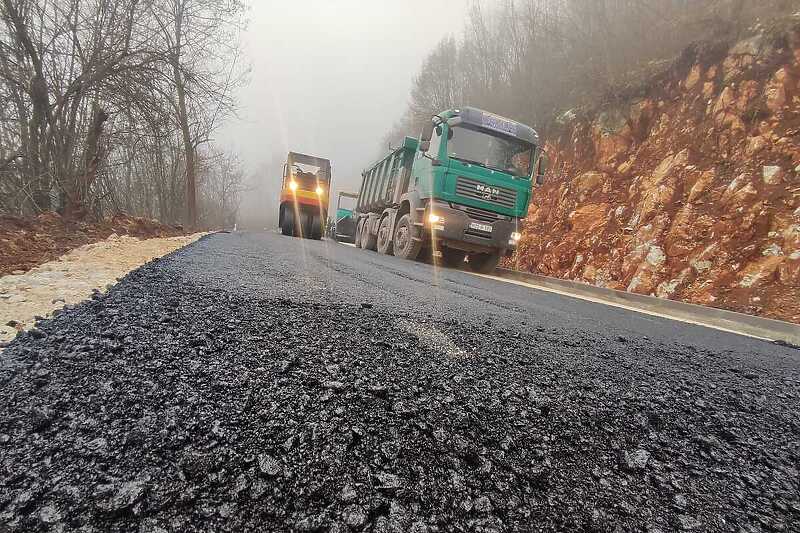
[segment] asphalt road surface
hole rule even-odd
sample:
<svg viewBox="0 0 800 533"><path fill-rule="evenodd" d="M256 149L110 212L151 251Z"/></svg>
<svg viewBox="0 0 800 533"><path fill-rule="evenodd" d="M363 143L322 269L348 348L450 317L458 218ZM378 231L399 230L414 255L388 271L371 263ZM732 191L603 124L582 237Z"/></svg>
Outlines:
<svg viewBox="0 0 800 533"><path fill-rule="evenodd" d="M453 270L441 270L324 241L303 241L270 233L215 234L131 273L107 294L64 311L18 338L0 356L0 531L381 531L799 531L800 515L800 351L762 341L587 302Z"/></svg>

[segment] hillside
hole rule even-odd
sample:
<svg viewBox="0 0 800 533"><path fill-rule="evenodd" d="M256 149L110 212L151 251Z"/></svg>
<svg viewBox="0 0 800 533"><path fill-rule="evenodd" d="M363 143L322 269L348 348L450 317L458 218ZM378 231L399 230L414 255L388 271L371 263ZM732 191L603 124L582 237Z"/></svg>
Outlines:
<svg viewBox="0 0 800 533"><path fill-rule="evenodd" d="M566 112L562 131L550 139L551 173L545 185L535 191L521 245L513 264L518 268L601 286L728 309L800 323L800 41L800 27L795 22L763 30L738 43L693 45L661 72L598 109Z"/></svg>

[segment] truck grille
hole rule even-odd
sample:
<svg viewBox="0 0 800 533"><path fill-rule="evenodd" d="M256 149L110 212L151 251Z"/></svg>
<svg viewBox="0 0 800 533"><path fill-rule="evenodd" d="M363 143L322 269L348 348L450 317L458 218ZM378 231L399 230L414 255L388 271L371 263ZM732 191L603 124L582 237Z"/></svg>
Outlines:
<svg viewBox="0 0 800 533"><path fill-rule="evenodd" d="M485 209L468 206L457 204L451 204L452 207L466 213L470 219L477 220L484 222L492 223L498 220L505 220L509 218L493 211Z"/></svg>
<svg viewBox="0 0 800 533"><path fill-rule="evenodd" d="M506 208L513 209L516 205L516 191L504 187L487 185L477 180L461 176L456 179L456 194L460 196L474 199L482 201Z"/></svg>

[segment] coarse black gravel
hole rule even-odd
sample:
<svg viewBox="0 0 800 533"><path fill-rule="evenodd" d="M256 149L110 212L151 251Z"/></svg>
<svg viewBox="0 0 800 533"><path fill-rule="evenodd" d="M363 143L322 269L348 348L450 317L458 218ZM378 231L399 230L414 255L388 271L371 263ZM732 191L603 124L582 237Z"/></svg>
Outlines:
<svg viewBox="0 0 800 533"><path fill-rule="evenodd" d="M800 531L800 352L790 348L540 292L456 271L445 271L326 242L304 242L271 234L217 234L133 272L107 294L69 309L18 338L0 356L0 531L426 531Z"/></svg>

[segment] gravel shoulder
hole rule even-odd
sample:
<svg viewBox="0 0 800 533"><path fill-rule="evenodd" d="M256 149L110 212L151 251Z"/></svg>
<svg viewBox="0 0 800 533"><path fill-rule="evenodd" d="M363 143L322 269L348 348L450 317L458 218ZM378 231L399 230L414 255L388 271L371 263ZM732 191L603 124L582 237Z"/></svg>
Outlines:
<svg viewBox="0 0 800 533"><path fill-rule="evenodd" d="M190 235L154 238L141 240L135 237L114 234L98 242L81 246L72 250L55 260L44 263L25 272L0 276L0 349L14 338L18 332L32 327L36 316L47 317L65 305L72 305L87 299L96 291L103 292L130 271L153 259L164 255L193 242L205 234L199 233Z"/></svg>
<svg viewBox="0 0 800 533"><path fill-rule="evenodd" d="M514 531L728 531L795 530L800 516L800 363L796 350L670 323L684 334L667 343L659 321L630 316L628 326L649 331L626 330L615 310L604 323L581 327L586 315L574 316L577 304L546 295L547 309L534 316L524 305L541 296L534 290L507 299L494 282L456 272L439 272L433 285L430 266L404 262L326 243L304 243L268 234L225 234L208 237L133 271L107 293L66 309L16 340L0 356L0 529L15 531Z"/></svg>

